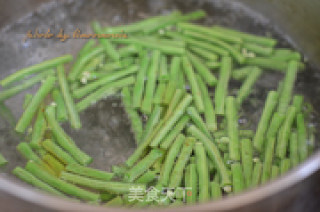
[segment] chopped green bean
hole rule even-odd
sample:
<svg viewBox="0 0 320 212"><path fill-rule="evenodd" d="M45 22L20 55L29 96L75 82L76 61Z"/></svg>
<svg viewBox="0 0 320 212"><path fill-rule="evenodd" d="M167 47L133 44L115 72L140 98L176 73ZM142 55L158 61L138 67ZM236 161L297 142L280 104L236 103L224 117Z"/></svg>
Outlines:
<svg viewBox="0 0 320 212"><path fill-rule="evenodd" d="M195 150L197 169L199 177L199 200L200 202L204 202L208 201L210 196L209 193L209 175L208 171L207 158L205 150L203 146L203 143L197 142L195 144Z"/></svg>
<svg viewBox="0 0 320 212"><path fill-rule="evenodd" d="M267 56L271 56L273 52L273 48L272 47L268 47L259 45L253 43L249 43L245 42L244 44L243 42L243 48L244 48L258 55Z"/></svg>
<svg viewBox="0 0 320 212"><path fill-rule="evenodd" d="M64 165L53 156L51 154L47 154L47 152L42 158L43 161L48 164L51 169L55 172L58 177L60 174L64 169Z"/></svg>
<svg viewBox="0 0 320 212"><path fill-rule="evenodd" d="M192 66L188 58L184 56L183 58L182 56L182 61L183 69L186 75L191 87L191 90L192 94L195 104L196 107L200 114L204 112L204 105L200 89L198 84L196 80L195 74Z"/></svg>
<svg viewBox="0 0 320 212"><path fill-rule="evenodd" d="M215 91L215 104L216 114L219 115L223 115L226 113L224 112L225 106L225 100L227 96L228 90L227 92L232 66L232 61L230 57L223 57L221 62L220 73L219 77Z"/></svg>
<svg viewBox="0 0 320 212"><path fill-rule="evenodd" d="M240 151L239 134L238 123L237 104L235 98L229 95L226 99L226 109L225 109L227 124L227 131L229 139L230 139L229 146L230 159L235 161L239 161L240 159Z"/></svg>
<svg viewBox="0 0 320 212"><path fill-rule="evenodd" d="M294 106L290 106L286 114L286 117L282 126L280 129L278 136L277 143L276 152L276 156L282 159L286 156L288 146L288 142L290 135L291 129L294 121L296 117L296 109Z"/></svg>
<svg viewBox="0 0 320 212"><path fill-rule="evenodd" d="M186 112L191 119L194 124L210 139L212 139L211 135L206 125L202 119L202 118L198 112L195 107L191 106L187 108Z"/></svg>
<svg viewBox="0 0 320 212"><path fill-rule="evenodd" d="M49 70L47 71L39 74L29 79L25 80L18 85L11 87L0 92L0 102L2 102L14 96L28 88L32 86L41 81L47 77L53 74L54 72L53 70Z"/></svg>
<svg viewBox="0 0 320 212"><path fill-rule="evenodd" d="M282 113L286 113L289 104L292 98L292 94L294 85L296 78L298 70L298 62L294 61L290 61L288 65L288 69L287 70L286 75L283 82L282 90L279 96L278 112Z"/></svg>
<svg viewBox="0 0 320 212"><path fill-rule="evenodd" d="M245 187L244 174L243 176L242 168L240 164L241 163L235 163L231 164L232 175L233 183L233 191L234 193L238 193L242 191Z"/></svg>
<svg viewBox="0 0 320 212"><path fill-rule="evenodd" d="M37 149L41 148L40 147L40 143L43 139L47 128L47 123L45 119L44 113L43 111L44 109L41 105L38 111L36 119L34 123L30 144L31 147Z"/></svg>
<svg viewBox="0 0 320 212"><path fill-rule="evenodd" d="M156 84L156 80L158 75L160 63L160 52L156 50L154 52L153 50L152 57L150 67L147 74L147 79L145 92L143 100L141 106L141 111L147 114L150 114L152 111L152 106L154 95Z"/></svg>
<svg viewBox="0 0 320 212"><path fill-rule="evenodd" d="M0 167L5 166L8 162L4 156L0 153Z"/></svg>
<svg viewBox="0 0 320 212"><path fill-rule="evenodd" d="M191 51L192 52L200 57L205 60L212 61L216 61L218 58L217 54L211 52L204 49L198 48L199 47L190 46L189 48Z"/></svg>
<svg viewBox="0 0 320 212"><path fill-rule="evenodd" d="M112 179L114 176L114 174L109 172L104 171L88 167L83 166L76 164L68 164L65 169L66 171L79 175L95 179L100 180L108 181Z"/></svg>
<svg viewBox="0 0 320 212"><path fill-rule="evenodd" d="M220 199L222 197L222 193L219 183L215 182L217 181L212 181L211 183L210 181L211 194L211 198L214 199Z"/></svg>
<svg viewBox="0 0 320 212"><path fill-rule="evenodd" d="M254 137L253 142L255 149L261 152L264 142L264 136L266 131L273 112L278 102L278 93L275 91L270 91L268 94L262 114L259 122L257 128L256 133Z"/></svg>
<svg viewBox="0 0 320 212"><path fill-rule="evenodd" d="M66 63L70 62L73 58L72 55L68 55L65 55L51 59L45 61L41 63L30 66L26 68L24 68L8 76L2 80L1 79L0 84L4 87L6 87L12 84L13 83L18 81L24 78L25 77L38 72L47 70L48 71L52 68L56 67L57 65Z"/></svg>
<svg viewBox="0 0 320 212"><path fill-rule="evenodd" d="M183 134L179 134L174 141L167 154L162 169L160 173L159 183L160 183L164 186L168 186L169 182L169 177L174 164L175 160L179 153L183 144L185 141L185 137Z"/></svg>
<svg viewBox="0 0 320 212"><path fill-rule="evenodd" d="M39 166L33 162L29 161L26 166L26 170L39 179L44 182L58 190L69 195L71 195L79 198L84 200L93 201L99 201L100 197L98 194L85 190L74 185L68 183L53 176L52 176L46 172Z"/></svg>
<svg viewBox="0 0 320 212"><path fill-rule="evenodd" d="M192 152L193 147L195 143L195 139L192 137L187 137L184 144L183 145L180 153L174 166L170 176L168 187L171 188L175 189L180 186L181 182L182 182L183 174L185 166L189 160L190 156Z"/></svg>
<svg viewBox="0 0 320 212"><path fill-rule="evenodd" d="M135 81L135 77L131 76L130 76L105 85L95 91L77 103L76 106L77 111L79 112L84 110L97 101L103 98L115 93L116 91L117 90L123 87L128 86L134 83Z"/></svg>
<svg viewBox="0 0 320 212"><path fill-rule="evenodd" d="M284 174L287 173L290 168L290 159L286 158L285 158L281 160L280 165L280 172L282 176Z"/></svg>
<svg viewBox="0 0 320 212"><path fill-rule="evenodd" d="M211 98L210 98L208 90L200 76L197 75L197 81L203 97L204 107L204 115L207 127L210 132L215 132L217 129L217 122L213 104Z"/></svg>
<svg viewBox="0 0 320 212"><path fill-rule="evenodd" d="M163 155L163 151L162 151L158 149L152 149L148 155L146 156L139 162L126 173L125 176L124 180L127 182L132 182L137 178L140 176L148 169Z"/></svg>
<svg viewBox="0 0 320 212"><path fill-rule="evenodd" d="M57 119L59 122L63 122L67 120L68 118L68 114L67 112L65 103L62 95L59 89L55 88L52 92L52 97L55 103L56 103L57 109Z"/></svg>
<svg viewBox="0 0 320 212"><path fill-rule="evenodd" d="M306 159L308 155L307 140L306 128L304 119L304 115L302 113L298 113L300 114L297 114L297 120L296 118L297 124L298 141L299 153L299 161L302 162Z"/></svg>
<svg viewBox="0 0 320 212"><path fill-rule="evenodd" d="M37 178L32 174L26 170L20 167L16 167L12 172L13 174L22 180L32 185L50 193L59 196L64 197L66 196L59 191L42 181Z"/></svg>
<svg viewBox="0 0 320 212"><path fill-rule="evenodd" d="M236 101L239 108L241 106L243 101L247 98L252 90L252 88L253 86L260 76L262 72L263 71L259 68L254 68L251 72L247 77L240 88Z"/></svg>
<svg viewBox="0 0 320 212"><path fill-rule="evenodd" d="M298 137L297 132L291 132L290 139L290 145L289 143L290 148L289 152L291 163L291 167L296 167L298 165L299 161L299 151L302 151L299 149L298 142Z"/></svg>
<svg viewBox="0 0 320 212"><path fill-rule="evenodd" d="M67 135L56 120L55 117L55 109L53 106L49 106L45 111L46 118L56 139L57 143L73 157L77 161L82 165L86 165L92 162L92 158L85 153L80 150L75 144L73 140Z"/></svg>
<svg viewBox="0 0 320 212"><path fill-rule="evenodd" d="M255 187L259 185L261 181L262 169L263 167L261 162L259 161L257 162L256 162L253 169L252 178L252 187Z"/></svg>
<svg viewBox="0 0 320 212"><path fill-rule="evenodd" d="M274 156L274 152L276 139L275 137L267 137L267 141L265 145L266 145L264 155L263 169L262 173L261 182L264 183L268 181L271 177L272 168L272 164Z"/></svg>
<svg viewBox="0 0 320 212"><path fill-rule="evenodd" d="M42 85L32 99L32 100L26 109L23 113L21 117L16 126L16 131L22 133L24 132L31 122L34 117L34 115L37 111L39 107L42 102L46 97L49 92L50 92L54 85L56 80L56 78L52 76L49 76L42 84Z"/></svg>
<svg viewBox="0 0 320 212"><path fill-rule="evenodd" d="M241 158L242 166L244 177L246 188L250 187L252 177L253 163L253 148L252 141L249 139L242 139L241 142Z"/></svg>

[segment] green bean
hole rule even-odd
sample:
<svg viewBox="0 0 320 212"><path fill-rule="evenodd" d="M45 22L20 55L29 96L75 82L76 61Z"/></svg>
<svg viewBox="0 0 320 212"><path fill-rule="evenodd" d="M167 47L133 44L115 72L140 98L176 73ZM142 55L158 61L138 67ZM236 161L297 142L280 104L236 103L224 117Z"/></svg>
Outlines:
<svg viewBox="0 0 320 212"><path fill-rule="evenodd" d="M245 42L257 44L264 46L271 47L275 46L277 44L277 40L276 40L272 38L265 37L251 34L234 30L220 26L214 26L212 29L223 34L224 35L229 35L230 37L234 37L240 39L241 39Z"/></svg>
<svg viewBox="0 0 320 212"><path fill-rule="evenodd" d="M35 64L35 65L24 68L8 76L2 80L1 79L0 84L4 87L6 87L12 84L13 83L18 81L29 75L40 72L41 71L45 71L49 69L53 68L60 64L68 63L69 62L73 59L72 55L68 55L70 54L66 55L65 55L51 59L45 61L41 63Z"/></svg>
<svg viewBox="0 0 320 212"><path fill-rule="evenodd" d="M153 50L150 67L147 74L147 79L145 92L143 100L141 106L141 111L147 114L150 114L152 110L152 103L154 96L155 89L157 76L159 71L160 61L160 52L156 50L154 52Z"/></svg>
<svg viewBox="0 0 320 212"><path fill-rule="evenodd" d="M125 68L131 65L135 62L135 59L131 57L127 58L124 58L120 61L115 61L109 62L101 66L98 71L103 73L107 73L118 70L118 69Z"/></svg>
<svg viewBox="0 0 320 212"><path fill-rule="evenodd" d="M31 140L30 143L29 143L32 148L39 149L40 147L40 143L43 139L47 128L47 124L45 118L43 110L44 109L41 105L40 107L37 114L36 120L35 120L32 132Z"/></svg>
<svg viewBox="0 0 320 212"><path fill-rule="evenodd" d="M212 86L216 85L217 81L217 79L216 78L198 57L189 52L187 52L187 55L191 63L199 74L208 85Z"/></svg>
<svg viewBox="0 0 320 212"><path fill-rule="evenodd" d="M160 173L160 177L158 182L162 184L164 186L168 186L170 174L176 159L180 151L182 146L185 141L185 137L183 134L179 134L175 139L172 145L169 149L165 159L165 161L162 167L162 169Z"/></svg>
<svg viewBox="0 0 320 212"><path fill-rule="evenodd" d="M231 165L230 157L228 156L230 156L229 152L224 152L223 157L225 165L229 168L231 168L230 163Z"/></svg>
<svg viewBox="0 0 320 212"><path fill-rule="evenodd" d="M288 63L284 61L280 61L276 59L263 57L257 57L251 58L247 57L245 61L245 64L251 66L257 66L264 69L268 69L277 71L281 71L283 72L287 69Z"/></svg>
<svg viewBox="0 0 320 212"><path fill-rule="evenodd" d="M271 57L275 59L288 61L291 60L295 60L300 61L301 59L301 54L297 52L292 51L287 49L278 49L274 50L273 56L272 54Z"/></svg>
<svg viewBox="0 0 320 212"><path fill-rule="evenodd" d="M252 179L253 161L253 148L252 141L249 139L241 139L241 158L242 166L245 182L246 188L250 187L251 179Z"/></svg>
<svg viewBox="0 0 320 212"><path fill-rule="evenodd" d="M59 122L63 122L67 120L68 118L68 116L65 103L62 95L59 89L55 88L52 92L52 97L55 103L56 103L57 109L57 119Z"/></svg>
<svg viewBox="0 0 320 212"><path fill-rule="evenodd" d="M51 140L49 139L45 139L41 144L44 149L53 155L63 163L66 164L72 164L77 163L73 157L68 154L68 153L63 150Z"/></svg>
<svg viewBox="0 0 320 212"><path fill-rule="evenodd" d="M272 168L271 175L271 179L273 179L279 176L279 171L280 173L279 168L279 167L275 165L273 165Z"/></svg>
<svg viewBox="0 0 320 212"><path fill-rule="evenodd" d="M110 201L117 196L117 195L109 193L110 192L101 192L100 195L101 202L106 202Z"/></svg>
<svg viewBox="0 0 320 212"><path fill-rule="evenodd" d="M254 68L251 72L247 77L240 88L239 92L238 90L238 95L236 100L237 102L238 107L240 107L241 106L243 101L248 97L252 90L252 86L253 87L255 83L261 75L262 74L262 70L259 68Z"/></svg>
<svg viewBox="0 0 320 212"><path fill-rule="evenodd" d="M285 118L285 114L281 114L277 112L275 112L273 116L269 125L269 128L266 134L266 138L273 137L275 137L277 134L279 129L283 122Z"/></svg>
<svg viewBox="0 0 320 212"><path fill-rule="evenodd" d="M185 176L185 188L190 188L191 190L191 195L189 194L187 190L186 202L189 203L196 203L198 194L197 189L198 191L198 177L196 164L194 164L192 163L187 166Z"/></svg>
<svg viewBox="0 0 320 212"><path fill-rule="evenodd" d="M164 97L167 86L167 82L165 81L160 81L156 89L156 91L153 99L153 103L156 104L161 104L163 100L163 96Z"/></svg>
<svg viewBox="0 0 320 212"><path fill-rule="evenodd" d="M162 37L156 37L146 36L142 36L140 37L139 35L139 38L149 42L154 42L162 45L173 46L182 48L186 48L184 47L186 46L184 41L180 40L167 39L163 39ZM162 32L159 32L160 36Z"/></svg>
<svg viewBox="0 0 320 212"><path fill-rule="evenodd" d="M291 132L290 139L290 145L289 143L290 148L289 152L291 163L291 167L296 167L298 165L299 161L299 154L298 141L298 137L297 132Z"/></svg>
<svg viewBox="0 0 320 212"><path fill-rule="evenodd" d="M263 147L264 139L263 139L273 112L278 102L278 93L275 91L270 91L265 102L265 104L261 117L257 127L256 133L254 137L253 142L255 149L261 152Z"/></svg>
<svg viewBox="0 0 320 212"><path fill-rule="evenodd" d="M0 153L0 167L5 166L8 162L4 156Z"/></svg>
<svg viewBox="0 0 320 212"><path fill-rule="evenodd" d="M2 116L2 118L8 122L11 126L11 127L15 127L16 125L16 119L12 113L12 111L2 102L0 102L0 116Z"/></svg>
<svg viewBox="0 0 320 212"><path fill-rule="evenodd" d="M112 60L117 61L120 59L120 56L118 52L114 47L112 43L107 39L103 38L99 38L99 42L102 46L107 54ZM91 24L93 31L97 34L102 34L103 32L103 31L99 23L95 21Z"/></svg>
<svg viewBox="0 0 320 212"><path fill-rule="evenodd" d="M252 176L252 187L255 187L259 185L261 180L262 169L263 167L261 162L259 160L254 166Z"/></svg>
<svg viewBox="0 0 320 212"><path fill-rule="evenodd" d="M51 76L49 76L42 84L42 85L32 99L32 100L26 109L23 113L15 128L17 132L23 133L29 125L31 122L35 114L43 100L46 98L47 94L51 91L54 86L56 79L55 77Z"/></svg>
<svg viewBox="0 0 320 212"><path fill-rule="evenodd" d="M290 168L290 159L286 158L285 158L281 160L280 165L280 171L281 175L285 174Z"/></svg>
<svg viewBox="0 0 320 212"><path fill-rule="evenodd" d="M163 104L167 105L172 101L170 100L174 97L177 87L178 89L177 85L177 81L173 81L171 79L168 83L167 89L166 89L163 101ZM181 87L180 89L182 89Z"/></svg>
<svg viewBox="0 0 320 212"><path fill-rule="evenodd" d="M78 162L83 165L86 165L92 162L92 158L85 153L80 150L75 144L73 140L67 135L56 120L55 117L55 108L52 106L48 106L46 110L45 111L46 118L49 124L58 144Z"/></svg>
<svg viewBox="0 0 320 212"><path fill-rule="evenodd" d="M135 73L139 70L139 66L135 65L132 65L124 70L111 73L102 78L101 78L96 81L90 83L73 91L73 96L76 98L81 98L100 88L102 88L100 87L114 82L117 80L122 79L122 78Z"/></svg>
<svg viewBox="0 0 320 212"><path fill-rule="evenodd" d="M292 102L292 106L293 104L296 108L297 113L300 113L302 110L304 101L304 97L301 95L294 95Z"/></svg>
<svg viewBox="0 0 320 212"><path fill-rule="evenodd" d="M33 96L32 94L28 93L24 96L24 101L22 107L23 109L27 109L26 108L31 101Z"/></svg>
<svg viewBox="0 0 320 212"><path fill-rule="evenodd" d="M212 69L216 69L220 68L221 64L220 62L214 61L208 61L206 64L208 68Z"/></svg>
<svg viewBox="0 0 320 212"><path fill-rule="evenodd" d="M307 158L308 154L307 141L306 128L304 119L304 115L302 113L298 113L300 114L297 114L297 128L298 138L299 156L299 161L302 162Z"/></svg>
<svg viewBox="0 0 320 212"><path fill-rule="evenodd" d="M210 159L214 161L217 167L217 169L221 177L222 181L222 185L226 191L230 190L230 187L231 183L227 168L226 167L221 156L221 154L218 149L216 145L209 139L198 129L193 125L192 124L189 128L188 126L187 132L203 143L207 153Z"/></svg>
<svg viewBox="0 0 320 212"><path fill-rule="evenodd" d="M215 200L216 199L220 199L222 196L222 192L220 186L216 181L212 181L211 183L210 181L211 197L211 198Z"/></svg>
<svg viewBox="0 0 320 212"><path fill-rule="evenodd" d="M150 136L156 125L160 120L160 116L163 109L163 108L159 106L155 106L150 116L149 116L143 132L141 138L141 142L142 142Z"/></svg>
<svg viewBox="0 0 320 212"><path fill-rule="evenodd" d="M124 165L120 165L116 166L118 165L113 165L112 168L112 174L113 172L115 177L121 177L121 179L128 170L128 167Z"/></svg>
<svg viewBox="0 0 320 212"><path fill-rule="evenodd" d="M126 173L124 179L127 182L132 182L137 178L140 176L147 170L164 154L163 151L162 151L158 149L152 149L148 154L147 156L146 156L139 162Z"/></svg>
<svg viewBox="0 0 320 212"><path fill-rule="evenodd" d="M274 152L276 139L275 137L267 137L267 141L265 145L266 145L264 155L263 169L262 173L261 182L264 183L268 181L271 177L272 168L272 164L274 156Z"/></svg>
<svg viewBox="0 0 320 212"><path fill-rule="evenodd" d="M78 56L80 56L84 54L89 51L89 50L93 48L94 45L96 45L96 41L93 39L91 39L87 41L82 47L78 53Z"/></svg>
<svg viewBox="0 0 320 212"><path fill-rule="evenodd" d="M147 48L154 50L157 50L166 55L182 55L185 53L185 49L182 47L173 46L168 44L157 43L149 42L148 40L141 38L137 38L131 37L133 38L121 39L117 39L111 40L115 43L126 44L134 44L142 47Z"/></svg>
<svg viewBox="0 0 320 212"><path fill-rule="evenodd" d="M102 55L98 55L90 60L82 69L81 71L81 75L78 76L78 79L83 83L81 84L86 84L87 82L87 78L88 74L92 72L97 70L98 67L101 67L104 62L105 58L105 54L100 54Z"/></svg>
<svg viewBox="0 0 320 212"><path fill-rule="evenodd" d="M229 53L239 64L243 64L245 60L245 57L238 51L232 46L228 44L223 41L218 39L211 36L204 35L203 33L200 33L196 31L190 31L186 30L188 31L184 31L184 35L188 36L186 37L191 37L198 40L207 41L205 42L218 46L216 47L221 47L221 48Z"/></svg>
<svg viewBox="0 0 320 212"><path fill-rule="evenodd" d="M18 85L11 87L0 92L0 102L2 102L14 96L30 87L41 81L47 77L53 74L54 72L53 70L49 70L47 71L39 74L33 77L22 82Z"/></svg>
<svg viewBox="0 0 320 212"><path fill-rule="evenodd" d="M198 128L210 139L212 139L212 137L206 125L202 119L202 118L198 112L195 107L191 106L189 106L186 111L188 115L197 128Z"/></svg>
<svg viewBox="0 0 320 212"><path fill-rule="evenodd" d="M171 116L168 118L166 123L159 131L154 137L150 145L154 147L159 145L163 139L172 128L177 121L182 117L185 112L186 108L189 106L192 101L192 99L191 95L187 94L186 94L179 104L177 106Z"/></svg>
<svg viewBox="0 0 320 212"><path fill-rule="evenodd" d="M48 164L51 169L55 172L58 177L60 174L64 169L64 165L53 156L51 154L47 154L47 152L42 158L43 161L47 164Z"/></svg>
<svg viewBox="0 0 320 212"><path fill-rule="evenodd" d="M88 167L83 166L76 164L68 164L65 169L66 171L79 175L95 179L100 180L108 181L112 179L114 176L114 174L109 172L107 172L100 170Z"/></svg>
<svg viewBox="0 0 320 212"><path fill-rule="evenodd" d="M198 84L196 80L195 74L192 66L188 58L184 56L183 58L182 56L182 63L184 72L186 75L191 87L191 90L192 94L195 104L196 107L200 114L204 112L204 105L200 89Z"/></svg>
<svg viewBox="0 0 320 212"><path fill-rule="evenodd" d="M286 156L288 144L288 141L290 136L291 128L296 117L296 109L294 106L290 106L286 114L286 117L282 126L280 129L278 136L277 143L276 152L276 156L282 159Z"/></svg>
<svg viewBox="0 0 320 212"><path fill-rule="evenodd" d="M152 182L156 179L157 173L156 175L156 171L152 171L150 170L148 171L144 174L140 176L140 177L135 180L135 183L148 184Z"/></svg>
<svg viewBox="0 0 320 212"><path fill-rule="evenodd" d="M177 24L178 28L185 30L194 31L205 34L208 36L215 38L217 38L223 40L227 42L236 43L242 43L242 39L236 36L232 36L227 33L221 33L220 31L206 27L193 24L189 23L179 23Z"/></svg>
<svg viewBox="0 0 320 212"><path fill-rule="evenodd" d="M181 57L174 56L171 61L170 68L170 77L171 81L176 82L178 81L180 73L181 73Z"/></svg>
<svg viewBox="0 0 320 212"><path fill-rule="evenodd" d="M199 87L203 97L204 107L204 111L205 123L207 127L207 129L211 132L215 132L217 129L217 123L216 116L211 98L210 97L208 90L200 76L197 75L197 81L199 85Z"/></svg>
<svg viewBox="0 0 320 212"><path fill-rule="evenodd" d="M190 46L188 49L192 50L190 51L192 52L200 57L205 60L212 61L216 61L218 58L217 54L211 52L204 49L198 48L199 47Z"/></svg>
<svg viewBox="0 0 320 212"><path fill-rule="evenodd" d="M43 182L37 178L32 174L26 170L18 166L12 172L13 174L22 180L34 186L50 193L59 196L64 197L66 196L59 191L47 184Z"/></svg>
<svg viewBox="0 0 320 212"><path fill-rule="evenodd" d="M104 50L104 48L99 46L100 47L96 47L88 51L84 54L77 58L72 67L69 73L68 78L69 81L74 82L78 77L83 69L84 66L92 59L98 55L102 54Z"/></svg>
<svg viewBox="0 0 320 212"><path fill-rule="evenodd" d="M181 39L186 42L188 47L191 46L191 47L195 47L206 50L212 53L218 54L220 56L228 56L229 54L230 53L226 50L222 48L212 44L206 42L200 41L197 39L192 38L188 37L184 37Z"/></svg>
<svg viewBox="0 0 320 212"><path fill-rule="evenodd" d="M175 127L171 130L161 143L160 146L163 149L167 149L169 148L176 137L186 126L188 123L190 119L188 116L183 116L177 123Z"/></svg>
<svg viewBox="0 0 320 212"><path fill-rule="evenodd" d="M116 91L117 90L123 87L128 86L134 83L135 81L135 77L131 76L130 76L105 85L95 91L77 103L76 106L77 111L79 112L84 110L97 101L103 98L115 93Z"/></svg>
<svg viewBox="0 0 320 212"><path fill-rule="evenodd" d="M183 174L185 166L189 160L190 156L192 152L193 147L195 143L195 138L191 137L187 137L183 145L180 153L170 175L168 187L170 188L174 188L175 189L180 186L183 176Z"/></svg>
<svg viewBox="0 0 320 212"><path fill-rule="evenodd" d="M259 68L255 66L246 66L236 69L232 70L232 78L238 80L243 80L247 78L253 69L254 70L258 69Z"/></svg>
<svg viewBox="0 0 320 212"><path fill-rule="evenodd" d="M232 175L233 183L233 191L234 193L238 193L245 189L245 185L244 176L241 167L240 163L235 163L231 164Z"/></svg>
<svg viewBox="0 0 320 212"><path fill-rule="evenodd" d="M294 61L290 61L288 65L288 69L285 76L282 90L279 96L278 112L282 113L286 113L289 104L292 98L292 94L294 85L296 78L298 70L298 62Z"/></svg>
<svg viewBox="0 0 320 212"><path fill-rule="evenodd" d="M131 93L128 87L124 87L122 90L121 95L122 93L122 100L126 111L131 122L131 126L135 137L136 142L138 145L141 141L141 137L143 132L143 124L141 118L140 120L140 116L136 110L131 107L132 105Z"/></svg>
<svg viewBox="0 0 320 212"><path fill-rule="evenodd" d="M62 65L58 65L57 70L58 80L60 88L65 104L66 108L68 112L68 116L70 119L71 126L76 129L80 129L81 127L81 123L79 115L76 109L75 104L71 96L69 87L65 74L64 66Z"/></svg>
<svg viewBox="0 0 320 212"><path fill-rule="evenodd" d="M197 142L195 144L195 150L197 169L199 177L199 201L202 202L208 201L210 197L209 192L209 176L207 158L203 143Z"/></svg>
<svg viewBox="0 0 320 212"><path fill-rule="evenodd" d="M171 98L170 98L168 103L171 103L168 106L167 111L166 111L164 119L166 119L170 117L185 94L184 90L180 89L175 89L177 90L173 90L173 94Z"/></svg>
<svg viewBox="0 0 320 212"><path fill-rule="evenodd" d="M219 115L224 115L225 104L225 100L228 92L228 85L230 77L232 66L232 61L230 57L223 57L221 61L220 73L219 78L215 91L215 104L216 114Z"/></svg>
<svg viewBox="0 0 320 212"><path fill-rule="evenodd" d="M273 52L273 48L272 47L268 47L259 45L253 43L249 43L245 42L244 44L243 42L243 48L244 48L258 55L267 56L271 56Z"/></svg>
<svg viewBox="0 0 320 212"><path fill-rule="evenodd" d="M227 124L227 130L228 136L230 139L229 145L230 159L232 160L239 161L240 159L240 151L239 134L238 123L237 104L235 98L229 95L226 99L226 109L225 109Z"/></svg>
<svg viewBox="0 0 320 212"><path fill-rule="evenodd" d="M44 182L58 190L61 191L66 194L77 197L84 200L93 201L99 201L99 195L95 193L88 191L85 190L71 184L67 183L64 181L50 175L46 172L42 170L42 168L33 162L29 161L26 166L26 170L39 179Z"/></svg>

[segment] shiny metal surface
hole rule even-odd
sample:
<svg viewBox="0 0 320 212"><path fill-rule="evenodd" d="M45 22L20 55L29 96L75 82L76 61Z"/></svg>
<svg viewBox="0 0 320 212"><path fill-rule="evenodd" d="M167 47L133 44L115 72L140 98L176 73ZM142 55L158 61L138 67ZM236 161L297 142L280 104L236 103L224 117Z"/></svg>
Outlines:
<svg viewBox="0 0 320 212"><path fill-rule="evenodd" d="M118 1L114 0L102 1L48 1L33 0L21 1L10 1L0 0L0 54L1 58L0 78L22 67L59 54L78 51L84 41L78 40L72 40L62 43L55 41L30 41L30 48L25 49L21 43L21 39L28 28L49 25L56 30L60 27L73 31L74 26L81 27L85 30L89 30L87 26L94 17L103 23L115 25L134 21L146 16L166 12L172 9L177 8L187 11L193 10L198 7L204 7L211 17L205 23L210 24L217 22L257 33L264 33L263 30L275 27L278 32L282 33L291 44L303 52L310 60L312 66L320 65L320 12L320 3L316 0L308 0L304 1L292 0L275 1L271 0L248 0L234 1L232 5L219 0L205 1L178 1L126 0ZM163 209L162 211L314 211L320 207L320 151L317 151L314 155L301 165L284 176L266 185L233 197L228 197L218 201L203 204L172 209ZM109 169L110 164L121 163L133 150L134 146L128 123L122 115L124 111L119 107L109 107L113 103L117 103L117 100L106 100L91 109L80 118L86 121L82 133L74 132L66 126L69 133L77 138L78 145L92 155L100 155L93 166L105 169ZM129 211L125 209L114 209L86 205L46 195L8 176L0 174L0 211ZM23 159L18 156L14 149L20 139L12 133L6 123L0 120L0 148L8 148L8 157L12 157L14 161L9 166L7 171L19 164L23 164ZM320 105L319 97L313 99L320 93L320 85L318 80L319 68L313 68L311 73L303 78L307 81L297 88L306 91L314 105ZM23 94L8 102L16 117L20 115ZM245 14L253 13L257 20L248 22L250 18L236 14L230 15L231 10L242 10ZM227 17L216 20L219 15ZM151 209L155 212L162 209ZM315 109L320 112L320 107ZM28 92L36 91L33 89Z"/></svg>

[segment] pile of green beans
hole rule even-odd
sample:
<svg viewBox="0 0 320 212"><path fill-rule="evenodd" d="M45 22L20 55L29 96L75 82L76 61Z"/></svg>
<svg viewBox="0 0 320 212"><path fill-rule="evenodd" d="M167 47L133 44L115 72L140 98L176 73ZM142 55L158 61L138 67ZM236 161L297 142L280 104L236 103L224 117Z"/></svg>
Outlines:
<svg viewBox="0 0 320 212"><path fill-rule="evenodd" d="M312 153L314 143L308 142L314 138L313 131L308 126L310 112L306 110L304 96L294 94L294 86L297 74L304 66L299 53L288 49L276 48L277 40L270 37L263 37L218 26L202 26L189 22L205 17L205 12L201 10L186 14L177 11L165 16L158 16L125 26L103 27L97 22L93 22L92 27L96 33L111 33L124 32L129 33L127 39L107 39L89 40L82 48L75 59L70 55L61 56L20 70L4 78L0 83L5 88L0 93L0 113L15 129L18 133L26 135L26 139L17 146L17 151L28 161L25 167L16 167L12 172L20 179L38 188L57 196L75 198L95 204L102 203L106 206L146 207L153 205L176 206L219 199L230 194L236 194L242 191L267 182L295 167ZM119 93L121 97L125 111L130 121L137 148L125 163L113 167L111 172L88 167L93 159L78 147L76 142L61 127L62 122L69 122L72 127L77 130L81 129L80 113L101 99ZM244 111L243 104L248 104L257 83L266 71L280 71L284 76L277 90L268 91L257 125L244 126L240 124L239 117ZM34 95L27 94L23 105L24 111L17 123L6 106L4 101L40 82L41 86ZM231 91L230 85L232 80L236 80L241 85L236 93ZM8 161L0 154L0 166L4 166ZM65 65L73 60L70 70L65 70Z"/></svg>

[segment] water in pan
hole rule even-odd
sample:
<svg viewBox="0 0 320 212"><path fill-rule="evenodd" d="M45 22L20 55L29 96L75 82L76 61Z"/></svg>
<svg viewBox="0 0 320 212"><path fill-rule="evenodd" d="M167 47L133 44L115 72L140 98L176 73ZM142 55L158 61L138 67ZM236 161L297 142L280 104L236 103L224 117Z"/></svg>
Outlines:
<svg viewBox="0 0 320 212"><path fill-rule="evenodd" d="M178 0L172 1L160 1L144 0L140 1L126 0L116 0L104 1L100 0L83 1L62 1L49 3L42 6L37 10L11 25L4 27L0 33L0 68L1 78L23 67L40 62L45 59L68 53L76 54L86 40L70 39L65 42L61 42L56 39L29 40L24 43L23 39L27 31L37 28L43 32L50 28L52 32L58 32L61 27L67 33L71 33L77 28L86 33L91 32L89 25L92 20L99 20L103 26L130 23L150 16L168 13L178 8L184 12L192 11L198 8L204 9L208 13L208 17L199 23L207 25L218 24L261 35L270 34L280 41L279 46L290 47L283 36L274 31L271 24L264 19L251 12L240 5L228 3L223 1L197 1L193 0L187 1ZM72 130L67 123L63 125L66 130L83 150L93 156L94 160L91 166L106 170L110 170L111 165L123 162L133 151L135 147L128 120L122 108L119 98L110 98L101 101L81 114L83 126L80 131ZM244 106L243 116L248 122L257 123L261 113L266 95L268 90L275 89L282 75L274 72L269 72L264 74L257 83L251 98L257 101L248 101ZM15 134L12 127L2 119L0 119L0 150L10 162L8 166L4 168L4 172L9 173L16 165L22 165L26 162L15 150L16 145L25 138ZM314 105L319 105L320 99L315 97L320 96L320 86L319 88L320 77L318 73L308 65L307 71L299 74L296 86L296 92L302 94ZM5 105L9 106L16 118L20 116L22 112L23 95L27 92L24 92L7 101ZM316 112L313 121L318 129L318 123L314 120L319 120ZM233 81L232 88L236 88L240 85ZM32 93L36 92L36 87L26 91Z"/></svg>

